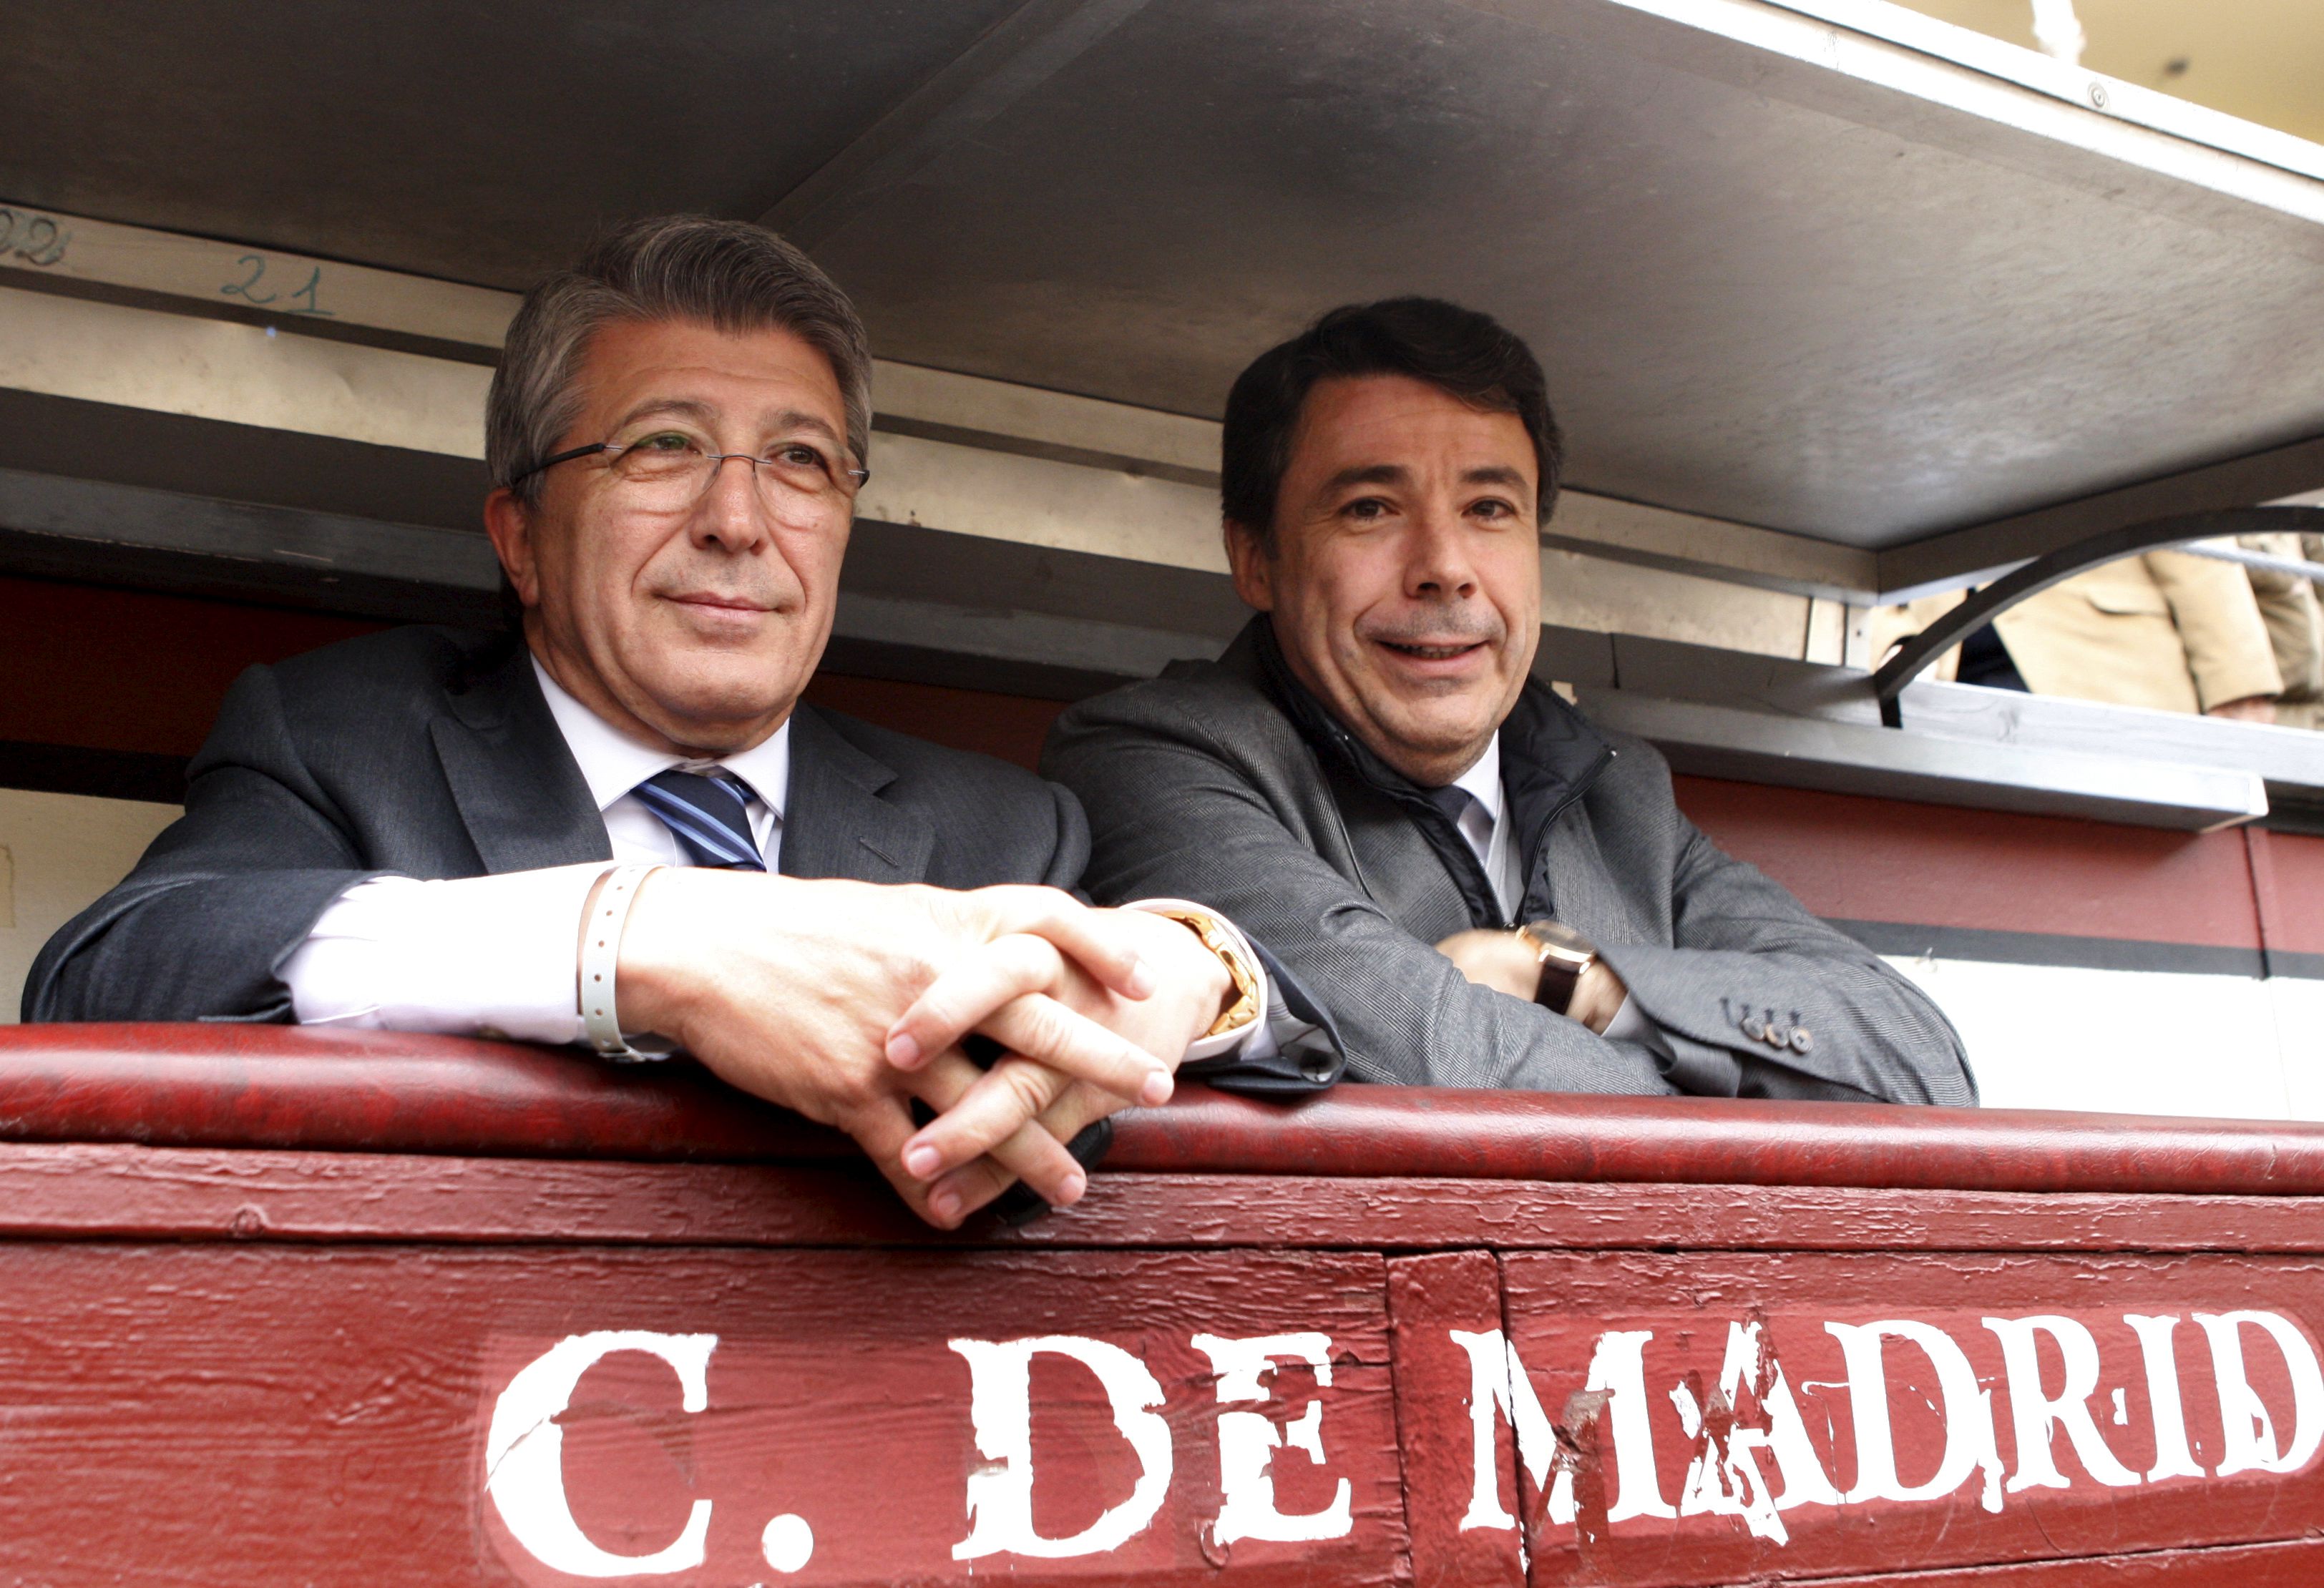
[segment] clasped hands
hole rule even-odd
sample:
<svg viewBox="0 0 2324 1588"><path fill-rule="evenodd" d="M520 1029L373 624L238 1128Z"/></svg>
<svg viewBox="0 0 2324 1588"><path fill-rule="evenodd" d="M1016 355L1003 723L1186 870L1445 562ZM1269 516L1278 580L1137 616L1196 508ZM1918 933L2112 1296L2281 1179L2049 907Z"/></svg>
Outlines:
<svg viewBox="0 0 2324 1588"><path fill-rule="evenodd" d="M1085 1175L1063 1143L1118 1108L1167 1100L1179 1058L1216 1021L1232 992L1226 968L1185 926L1156 913L1091 908L1056 888L1004 886L966 892L673 867L650 876L633 906L618 958L619 1005L624 1027L669 1036L728 1083L850 1134L920 1217L952 1228L1020 1179L1052 1205L1070 1205L1085 1189ZM982 1070L959 1046L973 1033L998 1042L1004 1057ZM911 1116L914 1098L936 1112L923 1128Z"/></svg>

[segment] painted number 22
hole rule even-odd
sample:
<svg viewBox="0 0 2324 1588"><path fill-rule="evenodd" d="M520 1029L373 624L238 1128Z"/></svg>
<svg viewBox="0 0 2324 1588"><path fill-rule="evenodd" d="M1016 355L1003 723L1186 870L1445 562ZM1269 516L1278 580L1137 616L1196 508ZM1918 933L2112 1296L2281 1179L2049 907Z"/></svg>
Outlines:
<svg viewBox="0 0 2324 1588"><path fill-rule="evenodd" d="M220 289L222 295L241 297L254 305L272 306L282 300L284 296L270 289L262 295L258 289L268 271L268 261L260 254L245 254L237 261L238 265L247 268L248 273L243 280L225 283ZM320 307L318 298L320 279L320 266L315 266L303 286L290 293L279 312L330 317L334 312Z"/></svg>
<svg viewBox="0 0 2324 1588"><path fill-rule="evenodd" d="M11 257L43 269L62 260L70 238L51 217L0 207L0 260Z"/></svg>

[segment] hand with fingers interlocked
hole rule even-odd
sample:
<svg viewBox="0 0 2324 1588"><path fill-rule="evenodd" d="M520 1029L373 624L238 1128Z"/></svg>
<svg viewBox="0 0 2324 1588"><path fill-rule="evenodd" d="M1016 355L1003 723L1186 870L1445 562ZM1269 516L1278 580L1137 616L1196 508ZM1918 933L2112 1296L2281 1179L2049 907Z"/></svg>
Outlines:
<svg viewBox="0 0 2324 1588"><path fill-rule="evenodd" d="M641 886L619 950L622 1023L672 1038L728 1083L849 1133L923 1219L951 1228L1019 1179L1056 1206L1078 1199L1086 1177L1063 1144L1087 1124L1126 1106L1167 1101L1178 1058L1218 1018L1230 982L1225 968L1192 932L1163 916L1091 908L1056 889L1011 886L963 892L674 867L654 873ZM981 1071L958 1045L973 1033L1000 1043L1005 1057ZM915 1129L913 1098L939 1112L927 1130Z"/></svg>
<svg viewBox="0 0 2324 1588"><path fill-rule="evenodd" d="M1155 1105L1168 1099L1170 1077L1187 1049L1217 1022L1234 988L1222 960L1193 933L1167 916L1131 910L1093 911L1103 931L1130 943L1151 974L1151 990L1134 997L1110 987L1047 939L1025 932L1001 938L938 977L892 1027L886 1052L896 1069L921 1079L914 1092L940 1114L903 1145L901 1159L907 1172L927 1183L928 1207L947 1224L989 1203L1019 1178L1058 1207L1079 1198L1085 1179L1063 1146L1088 1125L1133 1104ZM1037 1058L1065 1048L1063 1029L1093 1021L1122 1044L1110 1076ZM976 1032L1001 1041L1008 1052L980 1075L957 1045Z"/></svg>

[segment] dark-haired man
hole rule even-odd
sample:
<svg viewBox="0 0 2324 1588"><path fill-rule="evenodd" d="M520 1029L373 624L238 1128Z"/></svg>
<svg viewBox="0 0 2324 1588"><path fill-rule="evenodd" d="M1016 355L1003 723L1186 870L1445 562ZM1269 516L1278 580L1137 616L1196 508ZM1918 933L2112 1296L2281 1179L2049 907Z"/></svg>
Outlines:
<svg viewBox="0 0 2324 1588"><path fill-rule="evenodd" d="M1181 1060L1223 1065L1257 1089L1305 1090L1332 1079L1337 1061L1236 924L1184 899L1096 911L1075 899L1087 831L1072 796L1014 766L918 741L799 702L831 632L838 577L869 445L871 353L853 307L804 254L761 227L681 216L632 224L526 296L488 399L486 523L522 618L515 634L400 629L245 673L190 769L186 811L121 885L56 934L28 978L28 1018L269 1021L582 1042L617 1062L686 1050L733 1084L850 1132L918 1211L950 1226L1019 1178L1052 1202L1071 1202L1086 1182L1066 1144L1124 1103L1164 1099ZM1007 1055L982 1074L957 1044L974 1033Z"/></svg>
<svg viewBox="0 0 2324 1588"><path fill-rule="evenodd" d="M1676 810L1666 764L1645 743L1600 730L1529 675L1540 629L1538 538L1557 488L1561 448L1539 365L1521 341L1486 317L1432 299L1401 299L1337 310L1247 369L1227 403L1222 454L1223 528L1238 593L1260 613L1216 664L1176 664L1161 677L1075 706L1056 725L1043 769L1078 793L1093 822L1092 886L1101 898L1181 892L1213 900L1265 938L1335 1014L1352 1074L1376 1081L1563 1090L1969 1104L1976 1091L1956 1033L1929 999L1861 946L1816 919L1761 873L1722 854Z"/></svg>

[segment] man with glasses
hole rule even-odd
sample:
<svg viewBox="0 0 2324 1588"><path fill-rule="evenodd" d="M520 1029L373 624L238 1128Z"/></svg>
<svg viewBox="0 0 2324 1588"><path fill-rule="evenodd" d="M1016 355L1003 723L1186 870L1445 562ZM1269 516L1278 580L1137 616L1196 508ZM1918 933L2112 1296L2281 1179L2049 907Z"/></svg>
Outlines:
<svg viewBox="0 0 2324 1588"><path fill-rule="evenodd" d="M1167 1099L1182 1060L1258 1090L1312 1090L1338 1071L1321 1019L1226 919L1180 899L1095 911L1074 898L1088 838L1073 796L1012 766L911 739L799 702L828 638L855 494L867 475L870 352L852 305L801 253L757 226L682 216L632 225L529 295L512 326L488 404L486 520L516 621L508 634L401 629L245 674L190 770L187 810L123 884L58 933L26 985L26 1018L270 1020L586 1043L613 1061L687 1051L733 1084L850 1132L923 1217L952 1226L1018 1180L1053 1204L1077 1198L1100 1121L1123 1105ZM981 1039L1001 1056L982 1071L962 1047Z"/></svg>

